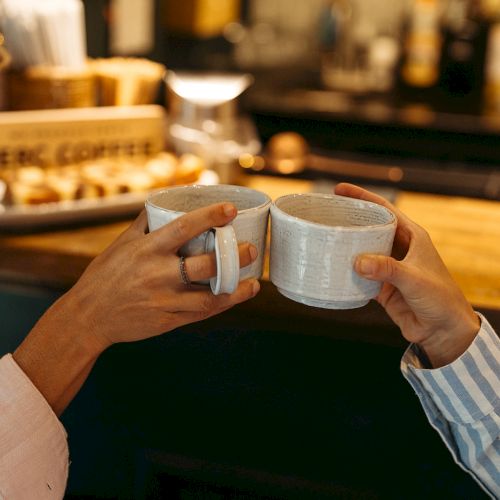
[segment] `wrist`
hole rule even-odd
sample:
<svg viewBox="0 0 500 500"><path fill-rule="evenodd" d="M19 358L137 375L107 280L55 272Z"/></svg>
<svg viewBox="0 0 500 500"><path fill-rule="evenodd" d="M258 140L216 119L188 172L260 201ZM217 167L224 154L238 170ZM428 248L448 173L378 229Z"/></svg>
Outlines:
<svg viewBox="0 0 500 500"><path fill-rule="evenodd" d="M79 310L73 297L65 295L48 309L13 354L14 360L30 379L47 401L57 415L63 411L72 399L86 378L92 366L105 348L101 343L95 341L86 327L83 316L79 314Z"/></svg>
<svg viewBox="0 0 500 500"><path fill-rule="evenodd" d="M96 325L95 316L93 309L95 306L95 297L88 297L80 292L76 284L61 300L61 307L63 323L71 330L75 342L79 344L82 350L91 358L98 358L112 343L103 335L98 335L100 325Z"/></svg>
<svg viewBox="0 0 500 500"><path fill-rule="evenodd" d="M447 365L453 362L466 352L474 340L481 327L481 321L477 314L471 308L471 314L467 315L466 319L458 323L455 327L445 328L437 330L425 340L418 343L419 347L424 351L433 368L439 368Z"/></svg>

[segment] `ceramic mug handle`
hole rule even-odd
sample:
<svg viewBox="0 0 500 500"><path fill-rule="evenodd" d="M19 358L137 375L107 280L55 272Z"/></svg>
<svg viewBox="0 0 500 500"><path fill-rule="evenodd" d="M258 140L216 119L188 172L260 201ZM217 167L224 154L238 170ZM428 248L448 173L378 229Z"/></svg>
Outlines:
<svg viewBox="0 0 500 500"><path fill-rule="evenodd" d="M238 288L240 269L238 244L232 224L221 227L216 227L209 231L205 243L205 248L206 252L215 252L216 261L217 275L210 279L210 283L211 289L214 295L226 293L232 293Z"/></svg>

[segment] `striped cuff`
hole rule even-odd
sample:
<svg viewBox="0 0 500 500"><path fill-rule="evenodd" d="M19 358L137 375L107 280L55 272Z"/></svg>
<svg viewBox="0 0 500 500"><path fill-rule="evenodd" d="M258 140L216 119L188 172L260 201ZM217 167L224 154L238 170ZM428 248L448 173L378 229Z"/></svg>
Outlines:
<svg viewBox="0 0 500 500"><path fill-rule="evenodd" d="M437 369L426 369L425 361L416 345L411 344L403 356L400 369L419 395L423 393L430 397L438 409L448 421L467 424L482 419L500 405L500 398L498 392L500 385L500 339L486 319L480 313L481 327L476 337L466 352L451 364Z"/></svg>

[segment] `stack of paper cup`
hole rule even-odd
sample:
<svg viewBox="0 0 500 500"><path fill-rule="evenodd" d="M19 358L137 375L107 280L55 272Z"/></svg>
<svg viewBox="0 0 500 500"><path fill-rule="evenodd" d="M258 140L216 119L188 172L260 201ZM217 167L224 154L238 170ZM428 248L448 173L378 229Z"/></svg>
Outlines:
<svg viewBox="0 0 500 500"><path fill-rule="evenodd" d="M106 106L123 106L155 103L159 87L166 68L161 64L142 58L126 58L116 57L105 59L98 59L91 62L97 79L99 104Z"/></svg>

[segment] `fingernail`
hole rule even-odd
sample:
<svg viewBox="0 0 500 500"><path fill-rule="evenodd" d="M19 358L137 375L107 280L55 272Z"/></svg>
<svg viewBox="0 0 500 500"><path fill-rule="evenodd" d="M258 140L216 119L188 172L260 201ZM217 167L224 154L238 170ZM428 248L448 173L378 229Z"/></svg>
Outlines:
<svg viewBox="0 0 500 500"><path fill-rule="evenodd" d="M362 274L366 275L370 275L374 273L376 269L376 263L373 258L367 257L359 257L357 260L357 270Z"/></svg>
<svg viewBox="0 0 500 500"><path fill-rule="evenodd" d="M234 205L228 203L223 205L223 210L225 215L230 216L234 215L236 213L236 209L234 206Z"/></svg>
<svg viewBox="0 0 500 500"><path fill-rule="evenodd" d="M249 245L249 253L252 260L252 261L256 259L258 254L258 252L255 246L253 245Z"/></svg>
<svg viewBox="0 0 500 500"><path fill-rule="evenodd" d="M260 285L259 281L255 280L252 284L252 292L254 296L258 293L260 289Z"/></svg>

